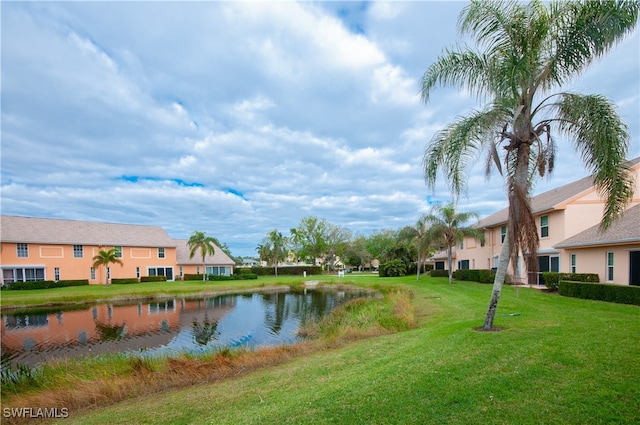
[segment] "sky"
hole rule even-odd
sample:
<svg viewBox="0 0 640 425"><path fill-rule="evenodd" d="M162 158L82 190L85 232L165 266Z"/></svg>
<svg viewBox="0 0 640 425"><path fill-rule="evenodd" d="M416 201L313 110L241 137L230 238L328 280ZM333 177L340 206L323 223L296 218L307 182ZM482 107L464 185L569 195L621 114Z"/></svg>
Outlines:
<svg viewBox="0 0 640 425"><path fill-rule="evenodd" d="M422 167L423 151L435 132L481 104L466 92L444 88L433 91L428 105L419 98L421 76L443 51L461 41L456 22L465 2L24 2L1 1L1 214L10 215L162 226L172 238L185 239L197 229L227 244L234 256L256 256L256 247L267 233L275 228L285 235L305 217L314 216L362 235L411 225L434 205L452 200L446 182L440 177L434 189L425 185ZM632 136L628 159L640 156L640 45L638 30L564 89L605 95L615 103ZM507 205L500 176L484 177L483 157L468 175L468 191L457 200L458 210L478 212L482 218ZM555 174L536 183L534 193L540 193L587 175L571 144L560 141Z"/></svg>

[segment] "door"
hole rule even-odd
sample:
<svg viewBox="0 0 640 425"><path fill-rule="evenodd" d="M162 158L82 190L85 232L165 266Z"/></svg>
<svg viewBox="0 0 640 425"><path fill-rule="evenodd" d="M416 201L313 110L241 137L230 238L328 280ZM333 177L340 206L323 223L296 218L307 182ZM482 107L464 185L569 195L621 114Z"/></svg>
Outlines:
<svg viewBox="0 0 640 425"><path fill-rule="evenodd" d="M545 286L545 284L542 273L545 272L559 272L559 256L538 256L538 268L537 285Z"/></svg>
<svg viewBox="0 0 640 425"><path fill-rule="evenodd" d="M629 284L632 285L640 286L640 251L632 251L629 253L630 257L630 271Z"/></svg>

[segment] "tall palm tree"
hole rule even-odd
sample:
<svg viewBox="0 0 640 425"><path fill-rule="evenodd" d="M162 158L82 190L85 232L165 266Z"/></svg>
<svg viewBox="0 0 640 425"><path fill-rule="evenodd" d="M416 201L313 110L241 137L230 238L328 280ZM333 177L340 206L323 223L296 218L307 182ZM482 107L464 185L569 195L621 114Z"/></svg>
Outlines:
<svg viewBox="0 0 640 425"><path fill-rule="evenodd" d="M100 266L104 266L105 270L106 285L109 285L109 278L106 272L108 267L111 263L115 264L119 264L123 267L123 263L120 259L120 251L116 248L112 248L107 250L99 250L98 254L93 257L93 268L99 268Z"/></svg>
<svg viewBox="0 0 640 425"><path fill-rule="evenodd" d="M203 266L203 281L206 281L206 264L205 260L207 255L213 256L215 253L215 249L219 244L216 238L206 235L206 233L201 231L194 231L187 242L190 250L190 258L193 258L197 251L200 250Z"/></svg>
<svg viewBox="0 0 640 425"><path fill-rule="evenodd" d="M426 223L430 225L430 237L434 240L440 240L447 248L449 283L451 285L453 280L452 273L452 261L453 247L462 242L465 237L470 237L478 239L484 242L484 231L471 227L466 227L463 225L473 218L478 219L479 215L475 212L457 212L454 203L450 203L445 205L437 205L433 207L430 214L425 215L424 219Z"/></svg>
<svg viewBox="0 0 640 425"><path fill-rule="evenodd" d="M277 228L268 233L264 240L262 245L267 249L268 253L268 257L271 261L274 266L275 276L278 276L278 265L279 261L284 260L286 252L286 246L288 242L288 238L284 237L281 232L277 231Z"/></svg>
<svg viewBox="0 0 640 425"><path fill-rule="evenodd" d="M532 181L536 173L543 176L553 172L556 148L555 137L561 135L571 140L575 149L591 173L605 203L601 227L606 228L623 212L633 192L633 181L626 164L629 135L613 104L602 96L557 91L620 41L636 27L640 2L623 0L553 1L548 4L538 0L524 3L518 1L474 0L463 10L459 22L459 30L477 41L478 52L465 48L448 50L423 74L421 96L426 103L435 86L452 86L466 89L488 102L485 107L460 118L435 135L425 150L423 164L427 184L434 186L438 169L442 169L453 192L458 194L465 190L465 173L481 151L486 153L486 174L495 166L506 182L509 207L508 228L483 329L493 328L493 319L510 259L524 252L529 272L538 270L535 256L539 241L529 200Z"/></svg>
<svg viewBox="0 0 640 425"><path fill-rule="evenodd" d="M400 237L411 242L415 247L417 251L417 269L416 280L420 280L421 269L429 256L429 251L431 250L433 242L433 232L429 226L429 222L426 215L422 215L417 221L414 226L407 226L400 231Z"/></svg>

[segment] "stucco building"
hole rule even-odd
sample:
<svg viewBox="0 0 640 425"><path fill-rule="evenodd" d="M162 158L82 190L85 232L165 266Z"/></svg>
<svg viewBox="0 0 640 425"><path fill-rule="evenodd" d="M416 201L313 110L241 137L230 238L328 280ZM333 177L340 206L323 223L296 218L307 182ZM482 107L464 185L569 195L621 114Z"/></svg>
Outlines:
<svg viewBox="0 0 640 425"><path fill-rule="evenodd" d="M629 205L622 218L604 232L599 232L599 224L602 217L604 203L590 176L535 196L531 200L532 210L536 219L540 244L536 254L539 272L529 274L525 267L522 254L518 257L514 279L520 283L543 284L541 273L547 271L583 273L598 273L601 282L629 285L640 285L640 157L628 162L636 182L635 192ZM507 227L508 209L505 208L479 221L475 227L485 230L485 244L467 237L455 250L454 269L488 269L496 267ZM446 261L439 256L435 258L437 268L446 268ZM510 264L510 274L514 270Z"/></svg>
<svg viewBox="0 0 640 425"><path fill-rule="evenodd" d="M90 284L105 283L105 278L140 278L146 276L166 276L170 282L184 274L201 272L202 259L199 253L189 260L189 250L185 240L173 240L162 227L152 226L79 221L2 215L0 219L0 262L2 284L18 281L45 280L71 280L88 279ZM233 261L217 246L214 255L206 257L207 273L230 275L233 271ZM100 250L116 248L123 265L113 264L106 268L93 268L93 258Z"/></svg>

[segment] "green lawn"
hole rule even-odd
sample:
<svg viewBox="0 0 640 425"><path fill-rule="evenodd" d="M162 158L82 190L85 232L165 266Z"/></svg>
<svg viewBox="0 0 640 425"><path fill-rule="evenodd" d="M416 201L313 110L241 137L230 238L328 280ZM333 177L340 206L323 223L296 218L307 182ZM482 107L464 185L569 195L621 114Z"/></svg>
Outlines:
<svg viewBox="0 0 640 425"><path fill-rule="evenodd" d="M640 424L640 307L566 298L532 289L505 287L494 324L502 328L501 332L483 333L472 330L482 324L490 294L491 286L462 282L449 286L444 278L423 278L419 283L412 277L391 279L352 275L342 281L370 285L382 282L410 286L415 294L414 300L420 327L410 331L354 342L341 348L324 351L234 378L130 400L80 416L76 413L58 423L66 424L388 424Z"/></svg>

